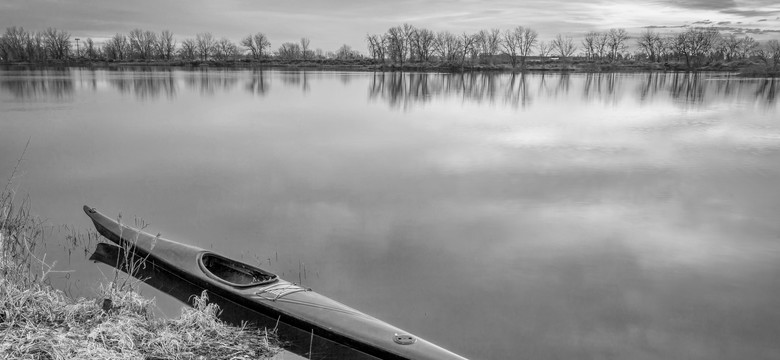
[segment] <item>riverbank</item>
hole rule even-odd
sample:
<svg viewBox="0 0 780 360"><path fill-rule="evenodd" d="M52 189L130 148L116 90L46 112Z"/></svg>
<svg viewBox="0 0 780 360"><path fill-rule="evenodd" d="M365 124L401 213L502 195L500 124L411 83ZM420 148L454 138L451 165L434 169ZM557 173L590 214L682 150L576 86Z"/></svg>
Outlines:
<svg viewBox="0 0 780 360"><path fill-rule="evenodd" d="M193 308L184 307L179 319L157 319L152 314L153 301L138 295L132 283L120 281L100 285L98 297L73 299L47 284L47 276L57 272L36 249L43 248L42 222L31 215L27 201L16 205L13 192L7 184L0 195L0 331L3 335L0 345L0 358L59 359L84 358L117 359L267 359L282 351L273 331L232 327L218 320L219 307L209 303L206 292L193 299Z"/></svg>
<svg viewBox="0 0 780 360"><path fill-rule="evenodd" d="M705 64L689 66L680 61L652 62L636 60L626 60L612 61L575 58L565 60L554 58L540 60L536 59L516 66L507 63L443 62L415 62L397 63L381 62L368 59L351 59L347 60L335 59L262 59L210 60L205 61L193 60L168 60L103 61L84 59L39 63L16 62L3 64L8 66L53 67L77 67L108 68L136 66L141 67L219 68L271 68L297 70L369 71L401 71L454 73L467 72L505 72L509 73L530 72L562 72L587 73L669 71L676 72L696 71L705 72L732 72L747 76L780 77L780 70L759 62L744 60L728 62L713 62Z"/></svg>

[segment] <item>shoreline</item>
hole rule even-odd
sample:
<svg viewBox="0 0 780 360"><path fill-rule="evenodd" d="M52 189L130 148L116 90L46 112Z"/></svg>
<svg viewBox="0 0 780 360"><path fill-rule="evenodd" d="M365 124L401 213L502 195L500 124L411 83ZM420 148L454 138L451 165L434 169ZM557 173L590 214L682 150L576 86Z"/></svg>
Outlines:
<svg viewBox="0 0 780 360"><path fill-rule="evenodd" d="M170 359L228 359L239 358L270 359L283 350L274 330L230 326L219 319L220 307L208 302L208 293L193 294L189 307L183 304L180 317L173 319L157 318L152 313L154 300L141 296L137 291L138 282L130 279L128 275L117 275L113 281L101 284L96 297L75 298L49 284L50 275L68 271L54 270L55 263L46 262L45 251L35 251L45 246L42 221L30 213L29 199L19 203L14 200L14 193L9 188L16 172L15 168L6 187L0 191L0 295L0 332L4 333L0 346L0 358L34 358L39 359L102 358L120 359L139 358Z"/></svg>
<svg viewBox="0 0 780 360"><path fill-rule="evenodd" d="M55 68L71 67L105 69L128 67L151 68L208 69L270 69L334 71L381 72L417 72L450 73L488 72L505 73L537 73L552 72L575 73L620 73L643 72L732 72L745 77L780 77L780 69L775 69L763 64L747 61L742 61L727 63L717 62L701 66L689 67L679 62L656 62L620 61L613 62L588 60L583 59L530 61L524 66L513 67L508 63L492 64L478 64L470 63L464 64L449 62L422 62L398 64L378 62L364 59L352 60L319 59L311 60L292 60L260 59L189 61L178 60L162 61L157 60L145 61L110 61L81 59L66 61L0 63L4 67Z"/></svg>

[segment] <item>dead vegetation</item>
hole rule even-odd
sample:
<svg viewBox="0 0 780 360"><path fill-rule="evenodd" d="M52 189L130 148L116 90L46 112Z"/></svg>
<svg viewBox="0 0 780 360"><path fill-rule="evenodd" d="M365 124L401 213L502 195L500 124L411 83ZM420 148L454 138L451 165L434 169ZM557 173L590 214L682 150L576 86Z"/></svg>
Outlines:
<svg viewBox="0 0 780 360"><path fill-rule="evenodd" d="M36 247L44 240L41 222L30 213L29 201L16 202L12 176L0 194L0 359L256 359L269 358L281 351L274 333L263 329L240 328L227 325L218 319L219 307L209 302L206 292L193 297L193 308L185 307L178 319L157 319L149 312L154 302L141 296L123 279L117 279L101 286L95 299L73 299L46 283L47 277L56 272L54 262L47 262L45 255L37 254Z"/></svg>

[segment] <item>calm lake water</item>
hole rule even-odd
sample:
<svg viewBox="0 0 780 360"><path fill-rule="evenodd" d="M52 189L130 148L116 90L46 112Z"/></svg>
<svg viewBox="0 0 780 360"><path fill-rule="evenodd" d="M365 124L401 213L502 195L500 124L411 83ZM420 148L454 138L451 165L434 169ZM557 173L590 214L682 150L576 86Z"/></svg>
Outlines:
<svg viewBox="0 0 780 360"><path fill-rule="evenodd" d="M69 231L87 231L92 225L80 209L85 203L107 213L146 220L149 232L213 249L261 266L472 359L780 359L780 113L777 80L735 78L725 74L441 74L292 71L124 69L0 70L0 176L5 182L29 139L17 184L18 194L30 194L33 211L52 225L69 225ZM66 289L76 295L93 295L98 282L110 276L107 269L86 261L83 253L67 256L64 245L46 246L59 269L71 269ZM167 315L176 316L180 305L146 288ZM62 231L52 231L51 244L63 243Z"/></svg>

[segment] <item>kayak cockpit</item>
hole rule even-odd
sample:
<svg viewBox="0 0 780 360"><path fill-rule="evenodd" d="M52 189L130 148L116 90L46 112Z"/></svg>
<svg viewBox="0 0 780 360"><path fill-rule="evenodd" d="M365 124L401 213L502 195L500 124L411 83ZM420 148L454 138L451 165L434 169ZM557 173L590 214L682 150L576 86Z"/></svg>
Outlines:
<svg viewBox="0 0 780 360"><path fill-rule="evenodd" d="M267 272L255 267L211 253L205 253L200 258L200 266L206 275L234 287L247 287L268 284L278 280L277 275Z"/></svg>

